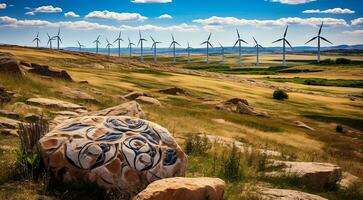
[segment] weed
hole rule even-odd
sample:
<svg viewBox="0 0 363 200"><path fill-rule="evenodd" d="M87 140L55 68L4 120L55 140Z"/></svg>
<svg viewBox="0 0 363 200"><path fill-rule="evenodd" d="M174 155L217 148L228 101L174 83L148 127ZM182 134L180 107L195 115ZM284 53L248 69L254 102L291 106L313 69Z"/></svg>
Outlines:
<svg viewBox="0 0 363 200"><path fill-rule="evenodd" d="M273 98L279 100L283 100L288 99L288 95L285 91L278 89L279 90L275 90L273 93Z"/></svg>

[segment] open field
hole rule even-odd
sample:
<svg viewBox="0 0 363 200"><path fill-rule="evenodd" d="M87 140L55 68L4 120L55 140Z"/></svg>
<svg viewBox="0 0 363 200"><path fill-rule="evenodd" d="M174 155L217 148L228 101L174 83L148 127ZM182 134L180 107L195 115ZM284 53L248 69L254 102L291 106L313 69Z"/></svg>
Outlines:
<svg viewBox="0 0 363 200"><path fill-rule="evenodd" d="M324 55L322 59L328 58L335 59L341 57L352 59L353 65L317 65L312 63L316 55L288 55L288 68L281 68L279 63L280 55L262 55L261 66L257 67L253 65L254 55L244 55L245 63L242 67L236 66L237 58L228 55L224 65L218 64L219 57L212 56L210 66L203 63L204 55L193 55L191 64L186 64L186 56L177 56L178 64L172 65L170 57L160 56L160 63L153 63L148 55L144 63L140 63L135 56L131 61L124 57L120 58L84 53L27 48L1 46L0 51L14 54L19 61L32 62L66 70L76 82L69 82L43 78L30 73L19 79L0 74L0 84L20 95L9 103L0 105L0 109L6 109L16 111L23 115L27 113L27 110L19 110L12 104L22 102L31 97L40 97L55 98L83 105L92 110L110 107L122 103L121 96L135 90L142 90L161 101L163 108L150 105L142 105L148 119L166 127L182 145L187 134L204 134L236 138L255 147L262 147L282 152L295 160L328 162L337 164L347 171L363 179L363 87L342 86L340 82L331 86L306 85L299 81L295 78L314 78L362 82L363 78L363 55ZM216 103L235 97L247 99L250 105L257 110L267 112L269 117L260 117L220 111L214 108ZM27 196L31 199L37 199L37 193L31 183L22 183L26 188L12 187L18 183L7 176L7 170L0 173L0 199L8 198L11 193ZM59 92L63 86L80 89L95 97L100 103L93 103L68 98ZM212 176L211 172L198 166L202 164L209 165L210 160L191 156L188 176ZM160 94L157 90L180 86L190 92L191 96L175 96ZM239 183L228 183L227 196L231 199L236 199L241 190L235 186L257 180L248 177ZM14 153L7 154L5 150L0 150L0 168L9 169L14 161ZM279 101L272 98L274 88L285 88L290 98L284 101ZM0 136L0 145L17 149L17 139L9 136ZM333 191L311 191L332 199L339 199L338 195ZM312 131L295 126L293 121L301 121L316 129ZM291 78L286 83L273 81L268 78ZM340 124L344 126L344 133L337 133L335 127ZM227 123L218 123L215 119L222 119ZM89 84L80 84L79 81L88 81ZM288 72L278 71L282 69L295 71ZM286 188L297 188L287 184ZM49 110L44 111L49 114Z"/></svg>

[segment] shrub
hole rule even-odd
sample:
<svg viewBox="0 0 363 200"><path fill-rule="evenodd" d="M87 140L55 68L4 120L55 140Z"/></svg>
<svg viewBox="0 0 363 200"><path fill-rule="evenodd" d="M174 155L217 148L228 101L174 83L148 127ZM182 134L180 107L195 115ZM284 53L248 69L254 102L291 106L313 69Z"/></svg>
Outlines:
<svg viewBox="0 0 363 200"><path fill-rule="evenodd" d="M335 62L337 64L351 64L351 60L350 59L342 58L337 58Z"/></svg>
<svg viewBox="0 0 363 200"><path fill-rule="evenodd" d="M281 100L288 99L288 95L285 91L278 89L274 91L273 96L274 99Z"/></svg>
<svg viewBox="0 0 363 200"><path fill-rule="evenodd" d="M232 149L226 158L223 157L222 160L222 165L220 171L220 176L225 179L231 181L237 181L241 180L244 176L245 175L243 170L240 165L241 157L239 149L236 146L234 142L232 148Z"/></svg>
<svg viewBox="0 0 363 200"><path fill-rule="evenodd" d="M337 125L336 128L336 132L341 133L343 133L344 130L342 125Z"/></svg>
<svg viewBox="0 0 363 200"><path fill-rule="evenodd" d="M185 143L185 147L184 149L186 154L189 155L205 155L207 154L209 149L211 149L212 146L209 140L206 135L205 133L204 136L200 136L200 134L188 134Z"/></svg>
<svg viewBox="0 0 363 200"><path fill-rule="evenodd" d="M333 60L329 58L330 59L325 59L320 61L320 64L333 64Z"/></svg>

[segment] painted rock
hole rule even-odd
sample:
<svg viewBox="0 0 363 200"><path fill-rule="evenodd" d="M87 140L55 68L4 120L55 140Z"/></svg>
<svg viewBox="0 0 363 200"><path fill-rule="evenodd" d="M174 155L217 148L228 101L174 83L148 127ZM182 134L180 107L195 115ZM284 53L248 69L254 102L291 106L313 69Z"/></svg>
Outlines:
<svg viewBox="0 0 363 200"><path fill-rule="evenodd" d="M150 121L124 116L84 116L65 121L57 126L50 132L41 139L39 145L44 162L48 169L53 173L55 177L66 183L94 183L108 191L116 190L131 197L141 191L150 183L156 180L172 177L184 176L187 162L187 157L170 134L166 129Z"/></svg>

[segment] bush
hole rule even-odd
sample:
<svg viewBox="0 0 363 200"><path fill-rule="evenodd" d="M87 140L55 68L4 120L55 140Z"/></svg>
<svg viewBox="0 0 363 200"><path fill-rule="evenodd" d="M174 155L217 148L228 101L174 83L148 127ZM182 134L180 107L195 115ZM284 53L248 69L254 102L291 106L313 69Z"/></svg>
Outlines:
<svg viewBox="0 0 363 200"><path fill-rule="evenodd" d="M336 128L336 132L339 133L343 133L344 129L343 131L343 126L341 125L337 125Z"/></svg>
<svg viewBox="0 0 363 200"><path fill-rule="evenodd" d="M279 90L275 90L273 94L273 98L279 100L281 100L288 99L288 95L285 91L278 89Z"/></svg>
<svg viewBox="0 0 363 200"><path fill-rule="evenodd" d="M231 181L240 181L244 176L245 175L243 170L240 165L241 157L239 149L236 146L234 142L232 148L232 149L226 158L223 157L222 160L222 166L220 170L220 176L225 179Z"/></svg>
<svg viewBox="0 0 363 200"><path fill-rule="evenodd" d="M333 64L334 63L332 59L328 58L330 59L325 59L320 61L320 64Z"/></svg>
<svg viewBox="0 0 363 200"><path fill-rule="evenodd" d="M208 138L207 137L205 133L203 137L200 136L200 134L188 134L185 143L185 147L184 149L186 154L189 155L205 155L207 154L209 149L211 149L212 146Z"/></svg>
<svg viewBox="0 0 363 200"><path fill-rule="evenodd" d="M342 58L337 58L335 62L337 64L351 64L351 60L350 59Z"/></svg>

